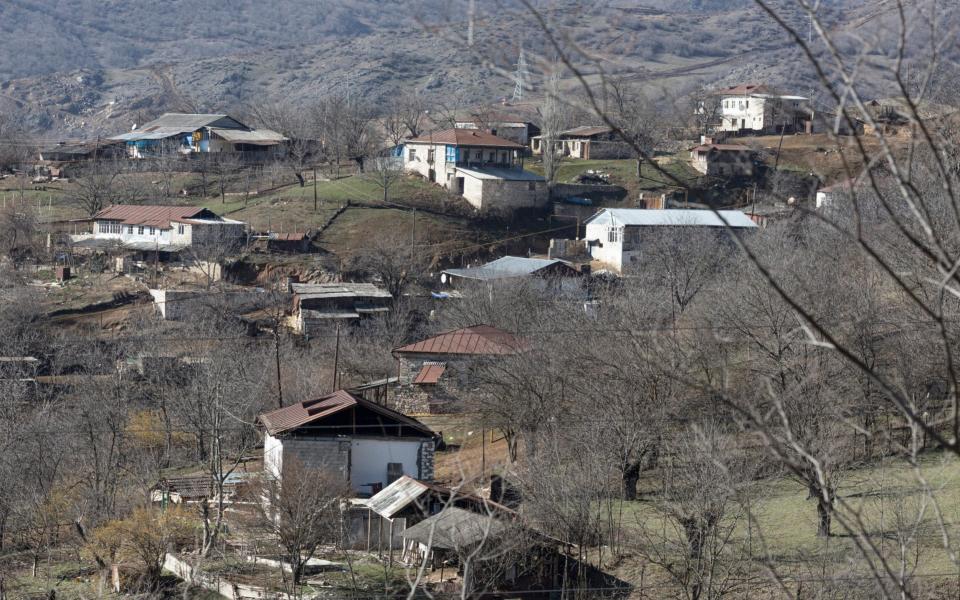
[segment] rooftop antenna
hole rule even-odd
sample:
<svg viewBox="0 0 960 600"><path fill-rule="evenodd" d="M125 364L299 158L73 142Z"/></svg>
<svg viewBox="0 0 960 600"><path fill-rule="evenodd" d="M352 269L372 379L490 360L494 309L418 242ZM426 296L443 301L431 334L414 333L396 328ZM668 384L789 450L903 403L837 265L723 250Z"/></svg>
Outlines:
<svg viewBox="0 0 960 600"><path fill-rule="evenodd" d="M516 64L516 69L514 74L515 86L512 98L512 101L522 101L523 97L523 91L524 83L529 75L524 49L521 46L518 61Z"/></svg>

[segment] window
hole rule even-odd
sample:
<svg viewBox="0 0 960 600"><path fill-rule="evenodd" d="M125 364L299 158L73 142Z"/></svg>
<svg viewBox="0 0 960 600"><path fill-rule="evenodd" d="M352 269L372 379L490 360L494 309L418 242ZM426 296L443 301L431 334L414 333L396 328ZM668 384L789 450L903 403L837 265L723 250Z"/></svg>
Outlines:
<svg viewBox="0 0 960 600"><path fill-rule="evenodd" d="M128 226L127 229L127 234L133 234L133 226Z"/></svg>
<svg viewBox="0 0 960 600"><path fill-rule="evenodd" d="M749 109L749 100L748 100L746 101L745 102L745 108Z"/></svg>
<svg viewBox="0 0 960 600"><path fill-rule="evenodd" d="M434 162L435 158L435 150L432 148L430 148L427 153L427 161L431 163Z"/></svg>
<svg viewBox="0 0 960 600"><path fill-rule="evenodd" d="M417 160L416 155L416 149L410 149L409 154L409 161L415 161Z"/></svg>
<svg viewBox="0 0 960 600"><path fill-rule="evenodd" d="M536 182L530 181L532 182L528 182L528 191L535 191L536 189Z"/></svg>
<svg viewBox="0 0 960 600"><path fill-rule="evenodd" d="M149 235L154 236L155 234L155 227L151 227L153 226L149 227Z"/></svg>
<svg viewBox="0 0 960 600"><path fill-rule="evenodd" d="M446 162L450 163L454 163L458 161L458 152L456 147L448 144L445 148L445 158Z"/></svg>
<svg viewBox="0 0 960 600"><path fill-rule="evenodd" d="M482 150L476 150L475 153L475 159L478 161L482 161Z"/></svg>
<svg viewBox="0 0 960 600"><path fill-rule="evenodd" d="M181 223L182 224L178 224L178 234L180 235L184 235L184 230L185 228L183 224Z"/></svg>
<svg viewBox="0 0 960 600"><path fill-rule="evenodd" d="M495 160L495 154L497 154L493 151L490 151L488 154L488 161L490 162L494 162Z"/></svg>
<svg viewBox="0 0 960 600"><path fill-rule="evenodd" d="M144 233L144 226L138 226L138 235L143 235Z"/></svg>
<svg viewBox="0 0 960 600"><path fill-rule="evenodd" d="M608 230L608 241L612 243L618 243L622 241L623 227L609 227Z"/></svg>

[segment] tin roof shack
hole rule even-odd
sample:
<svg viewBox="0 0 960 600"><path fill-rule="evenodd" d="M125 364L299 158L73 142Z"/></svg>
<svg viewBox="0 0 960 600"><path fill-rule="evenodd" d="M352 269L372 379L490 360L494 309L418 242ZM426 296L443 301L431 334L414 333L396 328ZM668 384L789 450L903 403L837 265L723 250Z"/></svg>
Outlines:
<svg viewBox="0 0 960 600"><path fill-rule="evenodd" d="M529 345L509 332L487 325L480 324L447 332L392 350L398 362L398 380L394 396L394 406L399 411L415 414L439 414L463 411L464 397L473 390L471 372L480 362L524 351Z"/></svg>
<svg viewBox="0 0 960 600"><path fill-rule="evenodd" d="M352 549L364 549L368 552L375 548L379 555L385 549L391 550L403 548L401 534L407 527L438 513L446 507L457 507L484 513L497 505L485 498L459 490L412 478L405 475L389 485L369 499L357 499L351 508L346 542Z"/></svg>
<svg viewBox="0 0 960 600"><path fill-rule="evenodd" d="M219 502L220 487L210 475L199 474L197 475L175 476L161 478L150 490L151 501L162 505L173 504L193 504L207 502ZM223 481L222 487L224 503L231 503L237 496L244 496L245 486L250 481L250 473L242 472L237 472L229 474Z"/></svg>
<svg viewBox="0 0 960 600"><path fill-rule="evenodd" d="M260 415L259 420L264 429L264 472L278 479L282 477L284 464L295 461L307 468L327 470L341 476L359 494L373 495L404 475L427 481L432 480L434 467L434 432L418 421L343 390L302 402Z"/></svg>
<svg viewBox="0 0 960 600"><path fill-rule="evenodd" d="M489 109L480 108L459 116L454 124L456 128L465 129L480 129L488 131L493 135L516 142L522 145L528 145L533 137L540 134L540 128L531 120L534 116L504 111L499 109Z"/></svg>
<svg viewBox="0 0 960 600"><path fill-rule="evenodd" d="M632 268L642 268L643 244L664 236L677 235L679 229L695 228L706 231L715 231L719 235L725 235L727 227L754 231L758 226L749 216L738 210L723 210L719 211L674 209L602 209L585 221L585 235L592 258L620 274Z"/></svg>
<svg viewBox="0 0 960 600"><path fill-rule="evenodd" d="M441 275L441 283L456 288L469 288L486 283L485 289L492 294L494 284L520 280L528 281L538 289L544 291L572 293L581 290L581 272L567 262L559 259L550 259L506 256L476 267L444 270Z"/></svg>
<svg viewBox="0 0 960 600"><path fill-rule="evenodd" d="M691 166L698 171L708 176L727 177L752 177L755 172L752 151L746 146L734 144L705 144L694 147L690 151Z"/></svg>
<svg viewBox="0 0 960 600"><path fill-rule="evenodd" d="M370 283L358 283L340 282L315 284L305 283L292 283L290 287L293 294L293 328L299 333L306 335L314 333L324 325L344 320L350 321L389 311L392 297L389 292Z"/></svg>
<svg viewBox="0 0 960 600"><path fill-rule="evenodd" d="M439 582L442 588L435 591L456 592L469 596L480 589L484 594L545 597L562 587L564 566L569 560L562 552L564 544L529 527L516 512L490 502L483 510L470 510L454 506L449 506L403 531L404 549L402 560L418 567L424 563L431 572L427 579Z"/></svg>
<svg viewBox="0 0 960 600"><path fill-rule="evenodd" d="M60 142L56 145L43 148L39 151L37 167L41 173L53 177L69 177L87 161L100 160L112 160L124 155L124 147L120 142L105 140L107 141L82 141Z"/></svg>
<svg viewBox="0 0 960 600"><path fill-rule="evenodd" d="M553 143L555 155L579 159L602 159L625 158L630 157L630 149L609 126L579 126L559 133ZM534 155L538 155L544 152L545 142L542 136L536 136L531 141L531 149Z"/></svg>
<svg viewBox="0 0 960 600"><path fill-rule="evenodd" d="M403 163L405 171L417 173L463 197L476 209L482 211L506 211L519 208L544 206L548 199L548 191L544 178L523 169L522 157L525 147L513 141L499 137L481 129L454 128L429 133L404 141Z"/></svg>
<svg viewBox="0 0 960 600"><path fill-rule="evenodd" d="M256 161L271 159L280 155L288 138L271 130L250 128L238 120L226 114L167 113L123 135L114 136L109 140L125 143L130 158L145 158L170 153L184 154L229 152L238 154L242 158Z"/></svg>

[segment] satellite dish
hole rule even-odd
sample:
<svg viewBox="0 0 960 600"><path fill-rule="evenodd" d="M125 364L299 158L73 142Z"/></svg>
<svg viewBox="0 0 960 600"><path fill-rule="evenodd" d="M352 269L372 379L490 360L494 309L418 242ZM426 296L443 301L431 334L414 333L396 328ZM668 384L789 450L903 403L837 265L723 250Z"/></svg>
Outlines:
<svg viewBox="0 0 960 600"><path fill-rule="evenodd" d="M440 278L442 284L446 284L447 282L447 275L446 273L442 273Z"/></svg>

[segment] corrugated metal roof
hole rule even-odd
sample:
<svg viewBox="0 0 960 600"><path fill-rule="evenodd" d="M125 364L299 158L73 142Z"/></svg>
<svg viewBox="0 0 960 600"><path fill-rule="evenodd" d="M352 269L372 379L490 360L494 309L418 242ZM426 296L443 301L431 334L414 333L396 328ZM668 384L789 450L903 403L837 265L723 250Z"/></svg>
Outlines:
<svg viewBox="0 0 960 600"><path fill-rule="evenodd" d="M721 220L713 211L704 209L611 209L607 208L601 210L587 220L585 224L609 224L625 226L687 226L753 228L758 227L745 213L735 210L723 210L717 211L725 220Z"/></svg>
<svg viewBox="0 0 960 600"><path fill-rule="evenodd" d="M336 282L338 283L323 283L317 284L301 283L291 284L291 291L304 299L361 297L384 298L391 297L390 293L370 283Z"/></svg>
<svg viewBox="0 0 960 600"><path fill-rule="evenodd" d="M259 419L269 433L273 435L297 429L309 425L319 425L326 417L352 407L361 407L376 413L381 416L416 430L429 437L433 437L433 432L425 425L414 419L343 390L339 390L330 394L319 398L298 403L260 415Z"/></svg>
<svg viewBox="0 0 960 600"><path fill-rule="evenodd" d="M745 152L749 152L750 148L746 146L737 144L702 144L704 145L699 145L691 149L691 151L709 151L713 150L720 151Z"/></svg>
<svg viewBox="0 0 960 600"><path fill-rule="evenodd" d="M207 209L195 206L132 205L112 205L96 213L93 218L97 220L104 220L119 221L123 224L130 225L147 225L159 227L163 229L170 228L171 221L182 221L203 214Z"/></svg>
<svg viewBox="0 0 960 600"><path fill-rule="evenodd" d="M557 259L543 259L523 257L506 256L487 263L478 267L458 269L449 269L444 271L446 274L467 279L484 280L491 280L518 277L530 276L541 270L558 264L567 265L564 261ZM575 274L575 270L570 266L571 274Z"/></svg>
<svg viewBox="0 0 960 600"><path fill-rule="evenodd" d="M396 348L394 352L403 353L438 354L471 355L503 355L514 354L526 348L527 344L509 332L487 325L476 325L470 327L454 330L411 344Z"/></svg>
<svg viewBox="0 0 960 600"><path fill-rule="evenodd" d="M225 140L234 143L242 143L254 145L276 145L289 139L277 132L266 129L245 130L241 129L210 128L210 131Z"/></svg>
<svg viewBox="0 0 960 600"><path fill-rule="evenodd" d="M581 126L559 132L559 135L563 136L578 137L590 137L594 135L606 134L612 132L611 128L607 126Z"/></svg>
<svg viewBox="0 0 960 600"><path fill-rule="evenodd" d="M250 129L236 119L226 114L198 113L165 113L156 119L146 123L139 127L140 130L149 130L156 127L179 128L192 131L204 127L213 127Z"/></svg>
<svg viewBox="0 0 960 600"><path fill-rule="evenodd" d="M404 475L367 500L367 506L380 516L390 519L430 490L429 486L424 483L405 475Z"/></svg>
<svg viewBox="0 0 960 600"><path fill-rule="evenodd" d="M436 384L446 369L446 364L441 362L425 362L422 366L420 371L416 376L413 381L414 384Z"/></svg>
<svg viewBox="0 0 960 600"><path fill-rule="evenodd" d="M439 144L461 146L497 147L518 149L525 148L520 144L494 135L484 130L464 128L451 128L423 135L406 141L405 143Z"/></svg>
<svg viewBox="0 0 960 600"><path fill-rule="evenodd" d="M158 127L150 130L139 130L130 132L109 138L110 140L119 141L159 140L190 133L194 130L193 129L172 127Z"/></svg>
<svg viewBox="0 0 960 600"><path fill-rule="evenodd" d="M508 524L488 514L482 514L455 507L447 507L442 511L404 530L401 534L405 540L413 540L436 549L455 550L467 549L489 539L491 543L505 533Z"/></svg>
<svg viewBox="0 0 960 600"><path fill-rule="evenodd" d="M457 167L457 172L466 174L478 179L502 180L511 181L525 181L544 182L545 178L534 173L521 169L499 168L465 168Z"/></svg>

